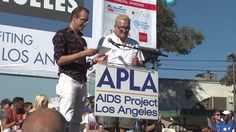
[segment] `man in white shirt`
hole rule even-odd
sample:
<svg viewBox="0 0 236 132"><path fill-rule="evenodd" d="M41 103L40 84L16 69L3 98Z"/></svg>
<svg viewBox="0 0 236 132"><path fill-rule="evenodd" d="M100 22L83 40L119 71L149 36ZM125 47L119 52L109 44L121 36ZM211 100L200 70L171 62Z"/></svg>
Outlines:
<svg viewBox="0 0 236 132"><path fill-rule="evenodd" d="M133 39L128 37L130 29L130 18L126 15L118 15L115 20L114 31L115 32L110 35L108 35L100 39L98 47L103 48L101 47L106 47L111 49L109 51L105 53L108 57L107 63L110 64L116 64L128 66L132 65L133 66L143 66L144 58L144 57L141 51L136 49L139 45L137 41ZM130 118L126 118L108 117L99 117L99 122L103 124L104 128L109 131L115 131L116 128L120 129L116 131L123 132L124 132L133 128L134 124L134 119Z"/></svg>
<svg viewBox="0 0 236 132"><path fill-rule="evenodd" d="M144 57L141 51L137 49L139 45L137 41L133 39L128 37L129 32L130 28L130 18L126 15L120 15L116 17L114 28L114 33L113 33L102 38L99 42L99 47L103 46L104 47L110 48L112 49L105 53L108 57L108 59L107 63L125 65L143 65ZM109 42L112 41L114 42Z"/></svg>

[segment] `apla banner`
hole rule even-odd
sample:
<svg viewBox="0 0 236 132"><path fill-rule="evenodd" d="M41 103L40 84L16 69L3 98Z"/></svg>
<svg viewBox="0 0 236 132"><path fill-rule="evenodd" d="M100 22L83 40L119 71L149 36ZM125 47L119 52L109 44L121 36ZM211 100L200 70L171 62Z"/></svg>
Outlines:
<svg viewBox="0 0 236 132"><path fill-rule="evenodd" d="M103 116L120 117L135 118L148 119L152 119L156 120L158 115L158 76L156 71L143 69L144 68L131 68L106 65L98 64L96 67L95 93L95 115Z"/></svg>

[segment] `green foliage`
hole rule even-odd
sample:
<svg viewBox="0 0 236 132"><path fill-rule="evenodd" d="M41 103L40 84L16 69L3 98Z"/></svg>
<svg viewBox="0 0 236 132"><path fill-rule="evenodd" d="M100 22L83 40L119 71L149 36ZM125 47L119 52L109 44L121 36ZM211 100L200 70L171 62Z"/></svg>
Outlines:
<svg viewBox="0 0 236 132"><path fill-rule="evenodd" d="M185 55L189 54L191 51L193 49L200 44L201 44L204 38L201 32L195 30L191 28L186 26L182 27L178 27L174 19L175 18L175 14L169 8L165 3L165 1L161 0L157 0L158 9L157 12L157 43L156 48L160 51L159 55L161 54L160 53L165 55L168 53L175 53ZM143 52L145 57L146 62L146 66L153 69L157 66L161 66L160 65L159 63L155 63L157 59L156 57L157 55L156 53L148 52Z"/></svg>
<svg viewBox="0 0 236 132"><path fill-rule="evenodd" d="M157 3L158 7L157 16L157 48L161 51L167 53L171 52L175 52L179 54L185 55L190 53L192 49L194 49L197 45L201 44L204 38L200 31L196 31L192 28L186 26L184 27L178 27L174 19L175 15L174 14L169 8L168 6L164 4L162 0L158 0Z"/></svg>
<svg viewBox="0 0 236 132"><path fill-rule="evenodd" d="M226 74L220 81L220 83L224 85L229 86L233 85L233 65L232 65L230 66L229 66Z"/></svg>
<svg viewBox="0 0 236 132"><path fill-rule="evenodd" d="M236 72L235 67L232 66L235 66L236 58L236 54L230 53L227 55L227 62L233 63L228 67L228 69L226 74L220 81L220 83L224 85L231 86L229 85L233 85L234 82L233 81L233 78L236 79L236 76L235 78L232 76L236 75L236 73L233 72ZM236 80L234 80L235 82Z"/></svg>

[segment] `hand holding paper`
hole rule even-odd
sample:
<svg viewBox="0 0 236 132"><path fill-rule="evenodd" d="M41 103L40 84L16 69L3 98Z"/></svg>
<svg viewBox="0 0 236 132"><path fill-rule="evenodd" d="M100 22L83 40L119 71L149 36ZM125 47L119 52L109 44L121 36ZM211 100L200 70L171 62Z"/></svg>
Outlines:
<svg viewBox="0 0 236 132"><path fill-rule="evenodd" d="M108 47L100 46L102 47L98 47L98 54L103 55L111 49L112 48L106 48Z"/></svg>

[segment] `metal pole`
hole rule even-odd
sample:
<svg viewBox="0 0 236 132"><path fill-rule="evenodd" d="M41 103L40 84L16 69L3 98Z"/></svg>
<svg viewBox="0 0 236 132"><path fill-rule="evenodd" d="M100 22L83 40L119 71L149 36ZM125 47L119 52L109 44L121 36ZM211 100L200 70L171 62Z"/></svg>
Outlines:
<svg viewBox="0 0 236 132"><path fill-rule="evenodd" d="M234 54L233 61L233 84L234 98L234 123L236 127L236 94L235 81L235 64L236 58L235 60L235 56Z"/></svg>
<svg viewBox="0 0 236 132"><path fill-rule="evenodd" d="M227 61L230 62L232 62L232 67L233 65L232 69L233 73L232 72L233 80L232 78L233 86L233 95L234 99L233 104L233 108L234 112L233 110L234 118L233 116L234 120L234 124L236 127L236 95L235 80L235 69L236 55L232 53L229 53L227 57Z"/></svg>

